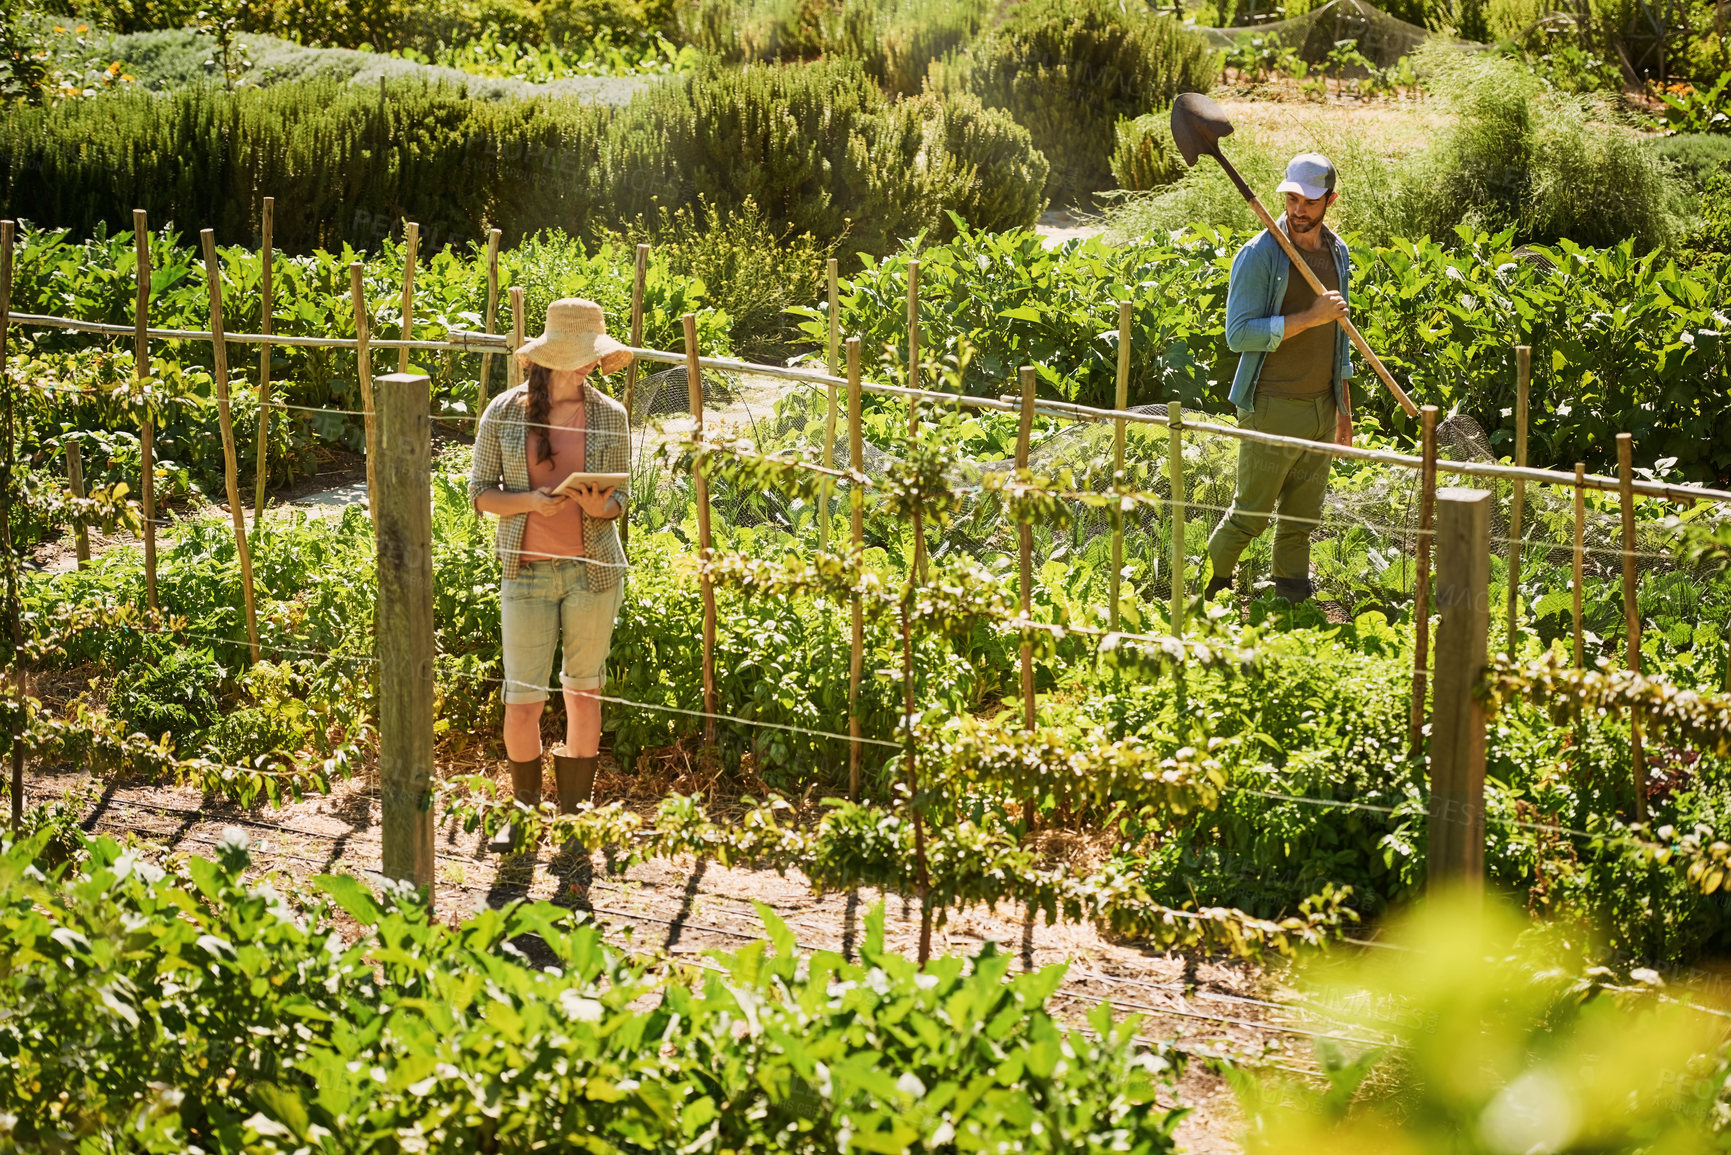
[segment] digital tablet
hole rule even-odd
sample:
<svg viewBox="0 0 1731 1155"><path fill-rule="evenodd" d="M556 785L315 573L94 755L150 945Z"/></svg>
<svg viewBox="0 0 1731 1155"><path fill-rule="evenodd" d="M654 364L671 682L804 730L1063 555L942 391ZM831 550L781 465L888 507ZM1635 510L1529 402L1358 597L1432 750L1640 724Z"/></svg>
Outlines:
<svg viewBox="0 0 1731 1155"><path fill-rule="evenodd" d="M629 479L629 475L625 473L580 472L570 473L553 491L554 495L570 493L577 485L592 485L600 489L619 488L624 487Z"/></svg>

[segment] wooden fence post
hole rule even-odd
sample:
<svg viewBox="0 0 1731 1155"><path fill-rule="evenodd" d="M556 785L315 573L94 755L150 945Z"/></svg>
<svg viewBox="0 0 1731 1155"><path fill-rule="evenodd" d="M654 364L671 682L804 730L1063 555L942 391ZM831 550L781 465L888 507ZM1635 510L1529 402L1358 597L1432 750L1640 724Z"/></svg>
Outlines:
<svg viewBox="0 0 1731 1155"><path fill-rule="evenodd" d="M716 606L712 579L707 567L711 559L711 514L707 481L701 459L693 460L693 486L697 510L701 597L703 608L703 666L702 673L705 745L715 745L717 730L717 705L715 672ZM688 397L694 423L693 439L701 442L704 431L703 395L695 313L687 313L682 317L687 361Z"/></svg>
<svg viewBox="0 0 1731 1155"><path fill-rule="evenodd" d="M1446 884L1462 884L1481 891L1484 873L1484 790L1486 722L1484 706L1474 691L1487 665L1489 618L1489 537L1491 493L1479 490L1447 487L1438 493L1437 548L1437 599L1440 616L1437 632L1435 702L1431 740L1427 883L1431 890Z"/></svg>
<svg viewBox="0 0 1731 1155"><path fill-rule="evenodd" d="M1430 570L1436 486L1436 423L1438 408L1432 404L1421 408L1422 456L1420 507L1416 563L1414 633L1415 655L1409 723L1409 755L1416 757L1422 748L1430 643Z"/></svg>
<svg viewBox="0 0 1731 1155"><path fill-rule="evenodd" d="M490 335L496 333L499 286L499 254L502 232L498 229L491 229L488 234L486 250L486 302L484 320L484 331ZM494 353L485 350L481 356L481 362L477 396L477 417L484 412L489 401L490 370Z"/></svg>
<svg viewBox="0 0 1731 1155"><path fill-rule="evenodd" d="M14 552L9 513L0 517L0 549L4 554L8 624L13 653L9 663L14 699L19 708L11 712L9 726L9 792L12 830L15 838L22 836L24 789L23 779L24 753L22 737L22 707L25 694L21 616L17 585L19 564ZM4 470L6 501L11 502L15 460L15 404L9 370L9 344L15 221L0 219L0 392L4 393L6 454L0 468Z"/></svg>
<svg viewBox="0 0 1731 1155"><path fill-rule="evenodd" d="M1517 478L1513 482L1509 528L1507 619L1507 652L1512 659L1516 651L1520 614L1520 579L1524 514L1524 480ZM1515 464L1519 467L1527 466L1527 444L1531 351L1529 345L1516 346L1517 371Z"/></svg>
<svg viewBox="0 0 1731 1155"><path fill-rule="evenodd" d="M525 343L525 291L522 287L514 286L508 289L508 297L512 314L512 331L510 345L511 352L507 360L507 375L508 387L514 388L522 382L521 366L516 355L516 350Z"/></svg>
<svg viewBox="0 0 1731 1155"><path fill-rule="evenodd" d="M258 409L257 424L253 531L258 532L266 504L266 489L268 474L268 440L271 379L271 344L267 341L261 343L257 403ZM273 245L274 197L264 197L262 213L261 281L261 333L267 336L273 332Z"/></svg>
<svg viewBox="0 0 1731 1155"><path fill-rule="evenodd" d="M370 338L371 320L365 295L363 263L358 261L350 265L351 293L357 338L357 373L362 401L365 450L365 468L369 515L376 525L379 514L376 479L377 439L376 407L370 356Z"/></svg>
<svg viewBox="0 0 1731 1155"><path fill-rule="evenodd" d="M224 453L226 493L230 507L241 573L251 659L256 664L261 658L256 612L254 582L238 479L237 455L231 416L227 358L222 311L221 272L212 230L204 229L200 233L206 268L210 303L210 321L213 338L214 379L217 393L219 429Z"/></svg>
<svg viewBox="0 0 1731 1155"><path fill-rule="evenodd" d="M1616 437L1619 463L1620 502L1622 525L1622 578L1626 641L1625 665L1631 673L1639 674L1641 670L1641 625L1638 601L1638 579L1636 553L1636 526L1633 501L1632 435L1620 432ZM1635 791L1635 819L1643 823L1647 817L1647 789L1641 720L1639 714L1631 711L1631 759Z"/></svg>
<svg viewBox="0 0 1731 1155"><path fill-rule="evenodd" d="M851 597L852 630L850 655L849 710L850 755L849 766L850 798L858 800L863 752L858 702L863 669L863 605L860 593L856 590ZM849 467L856 474L863 474L862 392L859 337L849 337L847 345ZM863 526L864 490L857 480L849 484L852 560L857 567L863 555Z"/></svg>
<svg viewBox="0 0 1731 1155"><path fill-rule="evenodd" d="M430 450L430 381L424 374L390 374L378 379L379 502L375 526L378 576L377 647L379 666L379 763L382 811L382 871L388 877L414 883L431 908L434 897L433 797L434 655Z"/></svg>
<svg viewBox="0 0 1731 1155"><path fill-rule="evenodd" d="M87 497L83 475L80 448L76 438L62 441L66 459L69 485L74 498L81 499ZM75 524L74 532L75 552L78 568L83 569L89 564L90 556L88 528L81 521Z"/></svg>
<svg viewBox="0 0 1731 1155"><path fill-rule="evenodd" d="M1577 669L1584 669L1584 646L1583 613L1585 537L1585 464L1578 461L1575 466L1573 544L1572 599L1573 649L1574 664Z"/></svg>
<svg viewBox="0 0 1731 1155"><path fill-rule="evenodd" d="M1022 515L1017 521L1019 554L1019 592L1020 610L1024 623L1020 649L1020 686L1023 705L1023 729L1031 733L1036 727L1035 691L1032 641L1027 625L1031 617L1033 575L1032 570L1032 523ZM1015 455L1015 467L1019 478L1029 467L1030 445L1035 403L1036 371L1031 365L1019 369L1020 409ZM1024 798L1024 822L1027 829L1032 830L1036 821L1035 798Z"/></svg>
<svg viewBox="0 0 1731 1155"><path fill-rule="evenodd" d="M417 259L419 225L409 221L405 226L404 275L401 304L401 336L405 342L413 339L414 293L414 281ZM399 350L398 374L408 373L410 364L410 350L406 345Z"/></svg>
<svg viewBox="0 0 1731 1155"><path fill-rule="evenodd" d="M1111 531L1111 572L1109 576L1109 629L1116 631L1120 624L1121 582L1124 536L1122 507L1115 503L1112 510ZM1127 408L1130 361L1130 333L1132 302L1126 300L1118 302L1119 318L1118 353L1115 399L1115 408L1121 412ZM1127 424L1124 418L1114 420L1113 486L1122 485L1125 459Z"/></svg>
<svg viewBox="0 0 1731 1155"><path fill-rule="evenodd" d="M1169 431L1169 466L1171 539L1171 631L1174 637L1182 637L1185 629L1186 513L1186 488L1183 459L1182 406L1177 400L1167 404Z"/></svg>
<svg viewBox="0 0 1731 1155"><path fill-rule="evenodd" d="M828 321L826 372L832 377L839 377L841 373L838 356L839 319L837 315L838 295L838 260L830 257L826 266ZM837 385L832 382L827 388L827 402L820 462L825 469L833 468L834 448L839 401ZM826 475L821 478L817 513L818 545L820 552L828 552L830 527L830 502L834 479Z"/></svg>
<svg viewBox="0 0 1731 1155"><path fill-rule="evenodd" d="M643 347L644 303L649 245L640 243L636 248L630 324L630 341L633 348ZM638 373L637 359L633 357L628 366L622 402L627 414L627 447L631 446L630 428L635 418L635 392ZM622 548L629 543L629 517L620 518L619 532ZM635 462L628 459L628 468L635 467Z"/></svg>
<svg viewBox="0 0 1731 1155"><path fill-rule="evenodd" d="M143 539L147 608L158 609L154 469L154 420L147 401L140 427L141 467L140 477L143 524ZM146 212L140 209L133 212L136 266L135 333L134 339L135 379L140 385L149 378L148 333L151 273L151 258Z"/></svg>

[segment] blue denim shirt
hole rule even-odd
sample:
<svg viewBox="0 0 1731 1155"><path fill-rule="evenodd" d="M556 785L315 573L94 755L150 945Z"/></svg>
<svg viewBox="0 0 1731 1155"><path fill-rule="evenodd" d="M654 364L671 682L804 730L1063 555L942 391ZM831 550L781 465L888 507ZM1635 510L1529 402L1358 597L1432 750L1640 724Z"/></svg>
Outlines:
<svg viewBox="0 0 1731 1155"><path fill-rule="evenodd" d="M1229 349L1242 354L1228 399L1241 410L1253 409L1256 384L1267 354L1278 348L1284 338L1285 322L1281 309L1291 270L1291 261L1267 229L1261 232L1237 252L1231 267L1226 309L1226 339ZM1333 382L1336 402L1346 412L1345 383L1352 375L1350 342L1343 328L1336 326L1337 347ZM1346 245L1323 224L1323 239L1333 253L1342 297L1346 299L1351 273L1350 257ZM1284 231L1286 218L1283 213L1276 222Z"/></svg>

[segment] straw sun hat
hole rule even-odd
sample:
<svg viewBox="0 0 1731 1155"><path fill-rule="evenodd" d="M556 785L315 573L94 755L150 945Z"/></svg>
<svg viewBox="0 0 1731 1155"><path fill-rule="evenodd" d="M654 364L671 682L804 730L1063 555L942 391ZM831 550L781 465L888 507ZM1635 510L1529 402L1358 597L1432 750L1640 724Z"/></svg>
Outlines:
<svg viewBox="0 0 1731 1155"><path fill-rule="evenodd" d="M555 370L573 370L598 362L602 373L613 372L629 363L631 355L626 346L606 334L604 312L598 304L587 299L563 298L549 304L543 334L527 341L516 352L523 364L536 363Z"/></svg>

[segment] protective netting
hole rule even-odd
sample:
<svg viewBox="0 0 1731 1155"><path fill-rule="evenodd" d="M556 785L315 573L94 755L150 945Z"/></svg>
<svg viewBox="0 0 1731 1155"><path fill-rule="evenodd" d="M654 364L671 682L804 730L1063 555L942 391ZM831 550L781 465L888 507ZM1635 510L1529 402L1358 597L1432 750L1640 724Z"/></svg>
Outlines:
<svg viewBox="0 0 1731 1155"><path fill-rule="evenodd" d="M1350 607L1395 601L1412 594L1419 540L1420 478L1416 470L1337 460L1332 470L1324 513L1312 536L1312 571L1320 600ZM1170 436L1163 404L1133 407L1160 424L1130 423L1126 430L1125 469L1130 487L1160 499L1125 516L1124 560L1137 569L1136 586L1150 599L1171 597ZM747 436L767 450L799 445L816 450L822 442L828 401L825 388L785 382L751 400L736 378L705 374L707 429ZM1566 623L1572 598L1568 581L1573 562L1574 506L1572 487L1529 483L1524 486L1523 579L1527 609ZM1183 434L1187 588L1194 593L1204 576L1207 537L1233 502L1240 442L1224 436L1191 430ZM643 414L633 485L634 504L689 497L667 470L659 448L689 429L684 371L674 370L639 381L635 408ZM1033 472L1050 477L1068 469L1078 491L1104 492L1112 485L1114 428L1107 422L1044 422L1029 457ZM1034 527L1035 571L1056 560L1074 570L1109 573L1112 516L1105 510L1073 499L1063 519ZM1675 603L1677 620L1688 620L1692 585L1706 575L1682 565L1674 532L1648 518L1637 523L1636 547L1644 608L1658 601ZM982 560L1017 552L1017 529L994 494L967 493L953 522L929 540L934 558L962 551ZM735 492L720 484L711 486L713 516L728 526L778 525L793 531L809 525L815 510L779 494ZM1593 495L1584 519L1585 573L1592 579L1615 582L1622 567L1622 523L1615 495ZM1453 475L1440 471L1437 485L1491 489L1493 578L1501 583L1510 546L1512 482ZM1455 414L1438 424L1438 457L1445 461L1494 462L1498 459L1484 430L1472 418ZM1247 550L1235 578L1239 590L1254 593L1268 588L1272 531L1263 533ZM871 437L901 428L900 418L864 430L863 471L881 476L895 459ZM956 460L950 480L965 492L988 473L1013 469L1011 460ZM832 461L850 469L844 399L836 422ZM1189 411L1188 420L1232 425L1232 419ZM845 484L835 496L837 523L845 518ZM682 516L671 506L663 512L669 522Z"/></svg>
<svg viewBox="0 0 1731 1155"><path fill-rule="evenodd" d="M1331 0L1327 4L1299 16L1275 22L1235 28L1195 28L1213 47L1230 49L1247 33L1294 49L1308 63L1324 62L1338 41L1355 40L1360 53L1379 67L1389 67L1438 34L1394 17L1361 0Z"/></svg>

